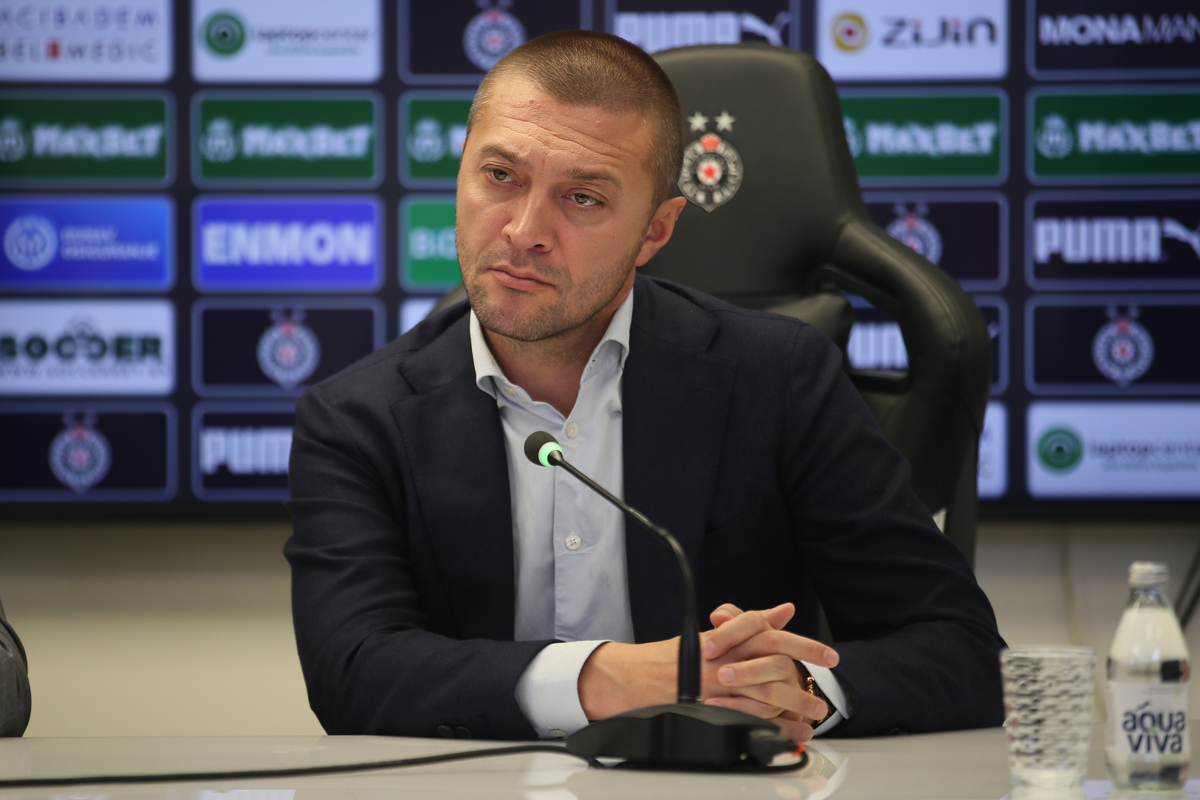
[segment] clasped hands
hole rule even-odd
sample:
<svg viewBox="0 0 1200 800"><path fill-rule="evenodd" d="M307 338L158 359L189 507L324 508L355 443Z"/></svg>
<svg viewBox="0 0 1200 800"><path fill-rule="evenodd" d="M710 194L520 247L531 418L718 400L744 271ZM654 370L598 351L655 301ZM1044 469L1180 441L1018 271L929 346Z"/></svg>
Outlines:
<svg viewBox="0 0 1200 800"><path fill-rule="evenodd" d="M813 724L827 716L827 705L802 686L807 674L800 661L833 668L838 662L838 654L825 644L782 630L796 611L790 602L765 611L745 611L726 603L709 614L714 629L701 633L701 691L705 703L742 711L775 722L792 741L805 742L813 735ZM609 642L597 648L585 664L579 679L579 697L588 720L596 720L636 708L674 702L677 683L678 637L668 640L637 645Z"/></svg>

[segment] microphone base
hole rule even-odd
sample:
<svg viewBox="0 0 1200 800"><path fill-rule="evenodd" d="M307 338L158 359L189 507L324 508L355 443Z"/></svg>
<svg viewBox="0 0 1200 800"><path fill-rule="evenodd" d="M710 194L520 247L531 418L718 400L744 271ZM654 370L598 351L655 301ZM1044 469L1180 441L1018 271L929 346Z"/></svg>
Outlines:
<svg viewBox="0 0 1200 800"><path fill-rule="evenodd" d="M797 746L781 734L779 727L773 723L735 710L695 703L676 703L637 709L594 722L566 739L567 749L594 757L622 758L631 766L708 770L726 770L765 767L777 754L797 751Z"/></svg>

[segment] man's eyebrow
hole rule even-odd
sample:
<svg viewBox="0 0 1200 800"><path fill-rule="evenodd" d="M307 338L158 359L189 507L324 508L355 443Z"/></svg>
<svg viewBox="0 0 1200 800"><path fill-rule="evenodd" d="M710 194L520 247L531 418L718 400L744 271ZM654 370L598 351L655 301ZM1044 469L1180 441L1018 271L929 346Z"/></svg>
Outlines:
<svg viewBox="0 0 1200 800"><path fill-rule="evenodd" d="M604 170L591 170L576 169L567 172L565 176L568 180L574 181L594 183L607 183L619 190L622 185L620 179L615 175Z"/></svg>
<svg viewBox="0 0 1200 800"><path fill-rule="evenodd" d="M562 175L566 179L572 181L599 183L607 183L617 189L622 188L622 183L617 176L603 169L593 169L580 168L571 170ZM497 158L518 166L525 166L525 160L510 150L499 144L489 144L480 148L478 155L485 158L490 157Z"/></svg>
<svg viewBox="0 0 1200 800"><path fill-rule="evenodd" d="M479 151L479 155L485 157L496 157L519 166L523 164L524 160L513 152L502 146L497 144L483 146Z"/></svg>

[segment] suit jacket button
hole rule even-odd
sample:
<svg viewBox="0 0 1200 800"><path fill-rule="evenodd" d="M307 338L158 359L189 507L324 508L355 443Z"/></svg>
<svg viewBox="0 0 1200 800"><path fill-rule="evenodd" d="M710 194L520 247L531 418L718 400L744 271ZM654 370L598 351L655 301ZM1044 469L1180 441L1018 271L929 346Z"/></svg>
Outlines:
<svg viewBox="0 0 1200 800"><path fill-rule="evenodd" d="M472 739L472 732L468 729L464 727L460 726L454 729L454 733L457 738L464 739Z"/></svg>
<svg viewBox="0 0 1200 800"><path fill-rule="evenodd" d="M436 730L439 736L446 738L454 738L455 734L453 730L448 725L439 725Z"/></svg>

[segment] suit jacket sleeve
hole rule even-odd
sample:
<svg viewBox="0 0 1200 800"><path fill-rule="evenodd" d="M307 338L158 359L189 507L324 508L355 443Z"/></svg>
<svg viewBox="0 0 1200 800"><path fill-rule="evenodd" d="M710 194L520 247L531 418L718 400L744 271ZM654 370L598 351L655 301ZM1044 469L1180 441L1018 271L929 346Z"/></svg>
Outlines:
<svg viewBox="0 0 1200 800"><path fill-rule="evenodd" d="M9 737L22 735L27 727L31 710L31 696L27 673L27 664L25 654L20 641L15 632L6 619L2 605L0 605L0 736Z"/></svg>
<svg viewBox="0 0 1200 800"><path fill-rule="evenodd" d="M299 655L313 711L329 734L444 735L447 727L463 736L508 739L536 736L515 702L514 687L528 663L548 642L518 642L459 637L435 599L422 594L435 578L426 562L419 565L410 545L417 511L412 508L411 481L395 467L394 443L385 439L386 409L369 413L346 400L345 393L331 401L317 385L298 400L289 476L294 534L284 549L292 567L293 614Z"/></svg>
<svg viewBox="0 0 1200 800"><path fill-rule="evenodd" d="M838 737L903 731L917 732L998 725L1003 719L998 654L1002 646L992 609L961 552L932 523L930 516L911 489L907 462L884 438L864 402L840 368L840 354L814 328L804 326L797 335L795 365L788 388L788 407L807 412L786 416L780 472L802 562L825 611L842 661L835 672L858 700L855 715L832 731Z"/></svg>

